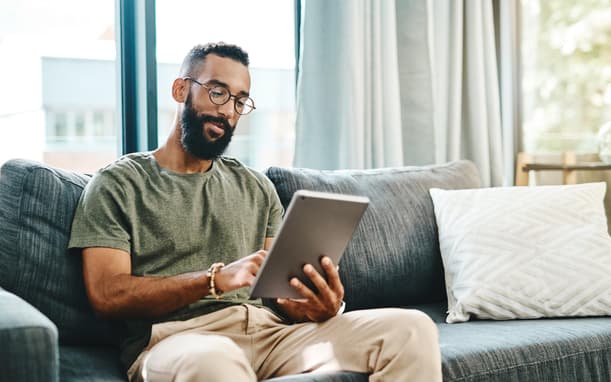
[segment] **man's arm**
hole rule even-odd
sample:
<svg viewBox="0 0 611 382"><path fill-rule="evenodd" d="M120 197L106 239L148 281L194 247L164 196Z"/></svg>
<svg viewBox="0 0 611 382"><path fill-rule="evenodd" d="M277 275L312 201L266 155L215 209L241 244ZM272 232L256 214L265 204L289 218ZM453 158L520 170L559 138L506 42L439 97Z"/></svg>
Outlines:
<svg viewBox="0 0 611 382"><path fill-rule="evenodd" d="M88 297L94 309L99 315L109 318L149 318L163 315L174 311L198 300L209 294L209 279L205 270L168 277L144 277L131 275L131 259L129 253L117 249L101 247L92 247L83 249L83 274ZM251 285L263 261L266 252L261 250L225 266L215 276L216 287L225 292Z"/></svg>

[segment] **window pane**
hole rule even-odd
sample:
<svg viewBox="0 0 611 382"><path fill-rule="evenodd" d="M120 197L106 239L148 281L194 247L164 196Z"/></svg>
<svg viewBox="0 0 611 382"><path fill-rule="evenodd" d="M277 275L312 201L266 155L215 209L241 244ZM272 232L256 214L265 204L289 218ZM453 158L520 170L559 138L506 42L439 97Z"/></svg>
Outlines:
<svg viewBox="0 0 611 382"><path fill-rule="evenodd" d="M92 172L116 158L119 145L117 131L113 123L115 108L115 81L114 1L102 0L54 0L21 0L0 3L0 104L0 164L11 158L26 158L77 171ZM105 130L104 141L97 138L101 123ZM105 115L103 123L95 115Z"/></svg>
<svg viewBox="0 0 611 382"><path fill-rule="evenodd" d="M602 124L611 119L611 0L521 0L522 24L521 28L523 74L522 78L523 98L523 149L528 152L550 152L573 151L585 153L597 151L596 134Z"/></svg>
<svg viewBox="0 0 611 382"><path fill-rule="evenodd" d="M294 2L283 0L252 1L246 0L157 0L156 5L158 78L159 132L159 143L163 144L172 127L176 105L171 96L171 84L178 74L180 63L188 51L197 44L222 41L239 45L247 51L250 57L251 87L250 94L258 108L248 115L241 117L226 155L235 156L248 165L260 169L273 165L288 166L292 165L295 122Z"/></svg>

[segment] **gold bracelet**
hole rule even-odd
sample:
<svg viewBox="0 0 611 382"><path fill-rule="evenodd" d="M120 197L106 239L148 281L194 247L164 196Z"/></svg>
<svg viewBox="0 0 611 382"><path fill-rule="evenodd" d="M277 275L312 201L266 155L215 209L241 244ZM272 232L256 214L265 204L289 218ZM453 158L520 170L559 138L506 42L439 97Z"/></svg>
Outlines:
<svg viewBox="0 0 611 382"><path fill-rule="evenodd" d="M216 288L215 283L215 276L218 271L223 267L226 265L223 263L213 263L208 270L209 286L208 284L209 293L217 299L219 299L223 296L223 292L219 289Z"/></svg>

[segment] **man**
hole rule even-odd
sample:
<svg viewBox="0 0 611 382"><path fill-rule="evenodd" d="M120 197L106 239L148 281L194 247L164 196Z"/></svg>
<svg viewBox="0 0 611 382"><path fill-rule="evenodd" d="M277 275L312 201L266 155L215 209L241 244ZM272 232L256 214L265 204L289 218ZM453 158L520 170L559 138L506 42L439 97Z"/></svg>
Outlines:
<svg viewBox="0 0 611 382"><path fill-rule="evenodd" d="M325 256L321 261L326 280L309 264L303 268L318 290L316 294L296 279L289 281L304 299L280 299L274 302L276 312L263 306L260 300L248 300L248 287L252 284L281 221L282 208L271 182L261 174L244 166L238 161L221 155L229 143L240 116L256 109L250 95L249 56L237 46L220 43L194 47L188 54L172 87L172 95L178 104L172 132L163 146L153 152L128 154L98 172L84 190L74 219L70 247L82 249L84 281L91 304L97 313L116 322L120 331L122 359L131 381L248 381L310 371L345 370L370 373L372 381L441 381L441 367L436 328L430 319L421 312L399 309L384 309L341 313L343 288L336 266Z"/></svg>

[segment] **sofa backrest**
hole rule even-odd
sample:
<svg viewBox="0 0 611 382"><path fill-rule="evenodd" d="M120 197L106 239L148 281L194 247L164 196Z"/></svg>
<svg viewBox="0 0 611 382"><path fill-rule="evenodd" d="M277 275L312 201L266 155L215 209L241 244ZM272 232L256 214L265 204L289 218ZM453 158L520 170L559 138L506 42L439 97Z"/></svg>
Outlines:
<svg viewBox="0 0 611 382"><path fill-rule="evenodd" d="M275 185L285 209L296 189L306 189L368 196L371 202L342 259L340 271L345 286L347 309L387 306L401 306L446 300L433 205L428 192L431 187L450 189L479 187L480 183L476 168L471 162L458 161L444 165L364 170L323 171L272 167L265 172ZM0 168L0 286L26 300L52 320L58 327L60 342L67 344L115 344L110 323L95 316L88 301L83 283L81 256L67 251L72 219L80 196L90 176L62 170L27 160L11 160Z"/></svg>
<svg viewBox="0 0 611 382"><path fill-rule="evenodd" d="M448 164L418 167L387 168L383 169L322 171L307 169L270 167L265 173L273 182L283 205L286 209L294 192L301 189L369 196L370 203L345 252L340 264L340 272L345 288L345 299L348 310L387 306L402 306L446 300L443 273L433 204L428 192L430 188L454 189L475 188L480 187L480 179L474 164L468 161L457 161Z"/></svg>
<svg viewBox="0 0 611 382"><path fill-rule="evenodd" d="M83 282L81 256L67 251L73 215L83 188L90 176L60 170L38 163L26 160L12 160L5 163L0 170L0 286L26 300L53 321L57 325L60 342L67 344L113 344L114 340L109 323L95 317L87 298Z"/></svg>

